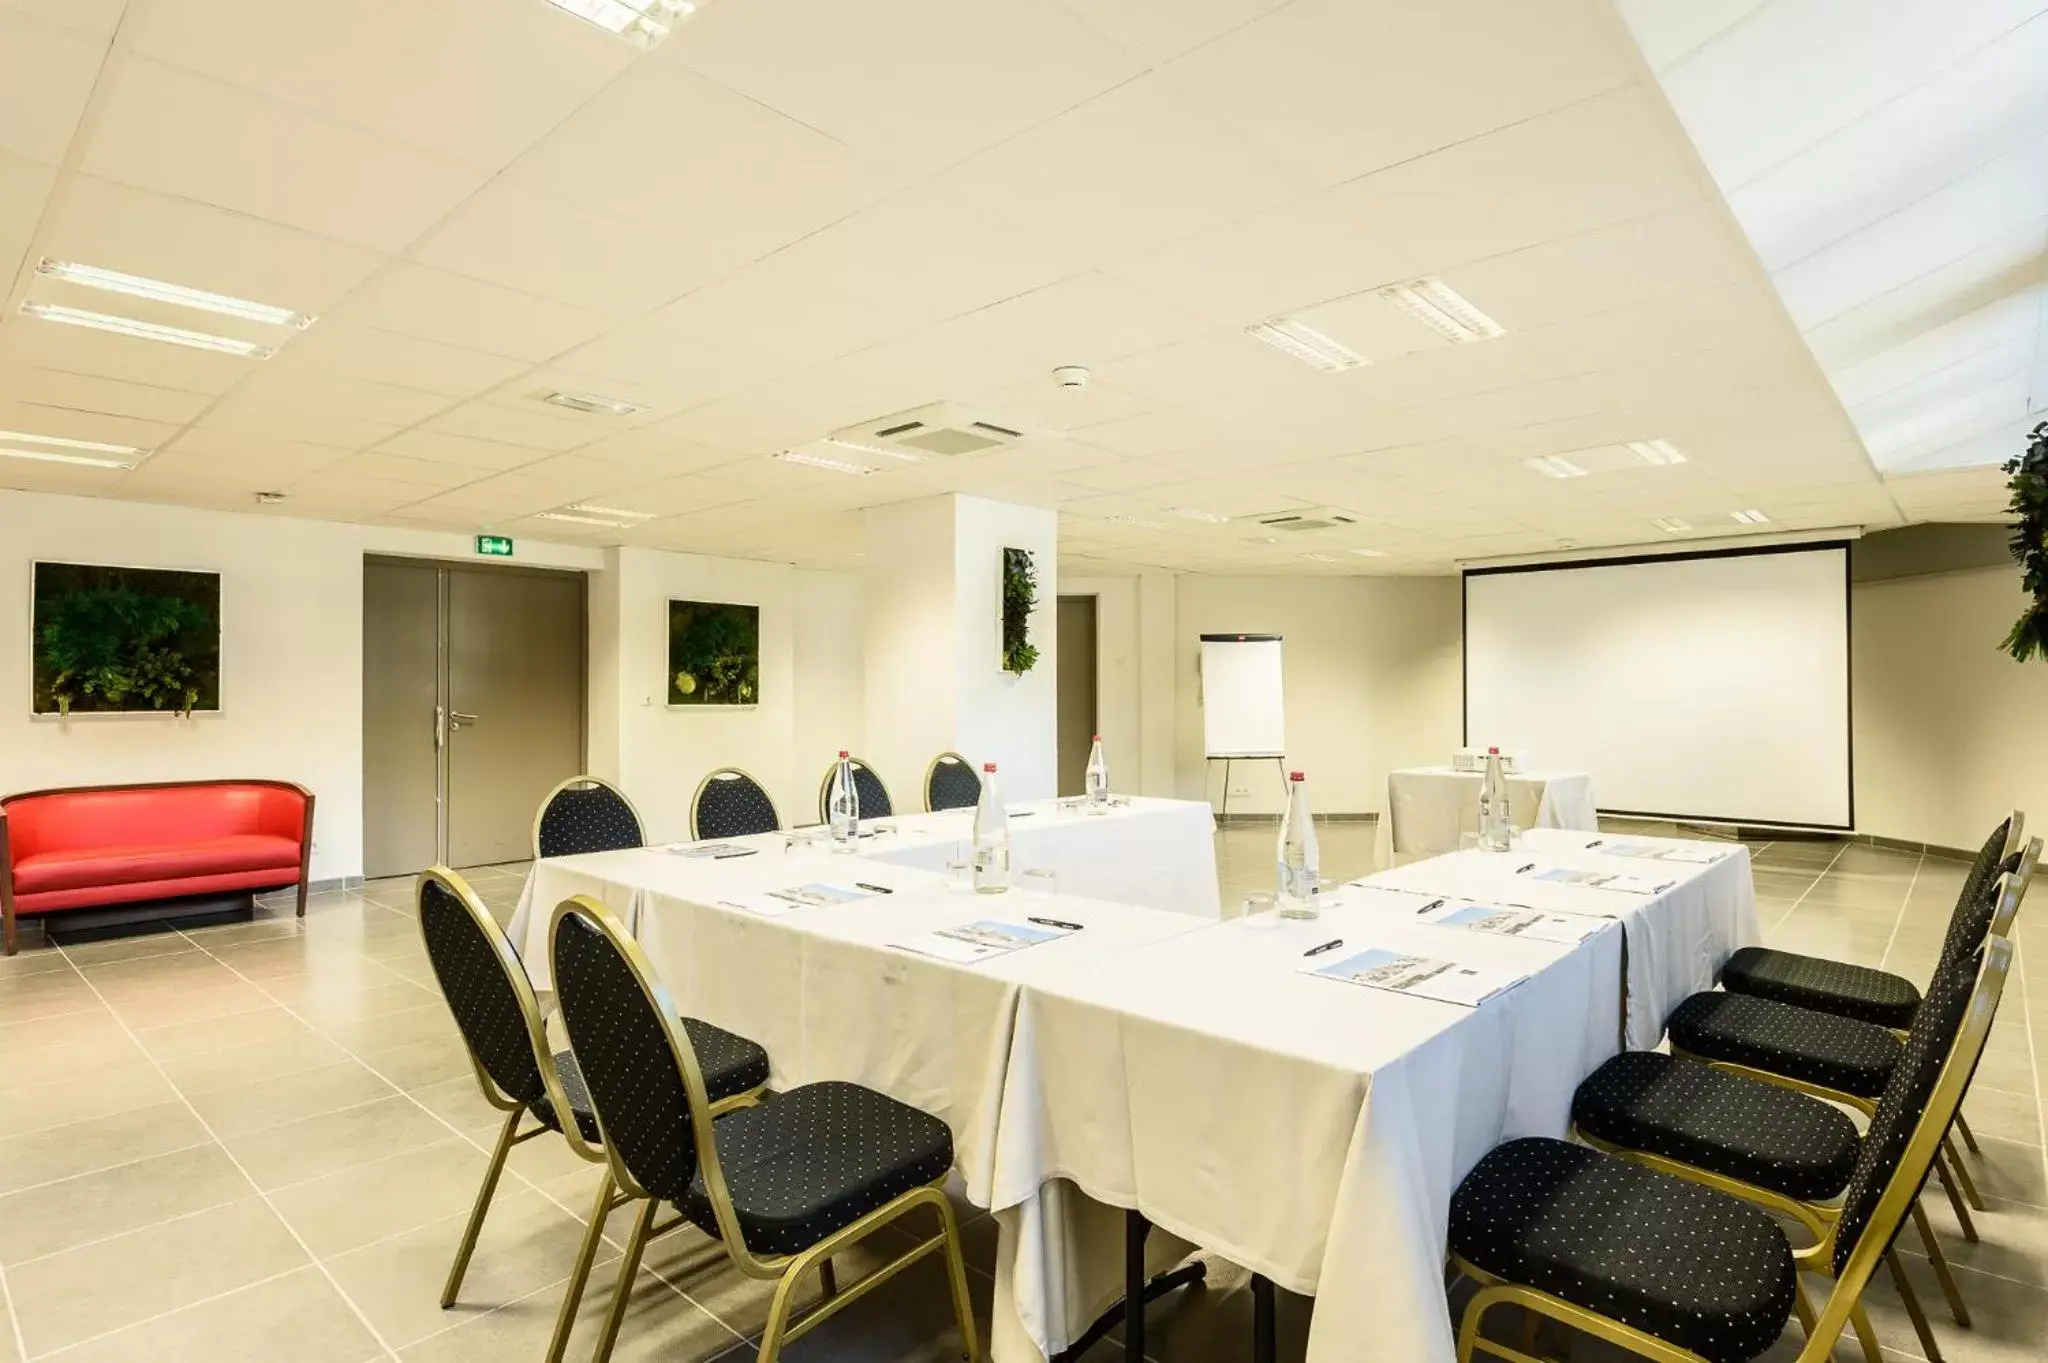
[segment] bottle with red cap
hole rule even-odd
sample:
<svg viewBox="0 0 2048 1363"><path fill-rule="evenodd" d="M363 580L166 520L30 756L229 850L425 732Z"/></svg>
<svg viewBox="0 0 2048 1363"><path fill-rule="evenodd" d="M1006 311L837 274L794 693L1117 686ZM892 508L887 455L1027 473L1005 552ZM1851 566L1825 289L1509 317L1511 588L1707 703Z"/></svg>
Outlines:
<svg viewBox="0 0 2048 1363"><path fill-rule="evenodd" d="M1107 764L1101 735L1097 734L1093 736L1091 751L1085 770L1084 787L1088 812L1092 814L1101 814L1107 811L1110 799Z"/></svg>
<svg viewBox="0 0 2048 1363"><path fill-rule="evenodd" d="M1289 919L1313 919L1319 916L1319 855L1304 772L1293 771L1289 773L1287 801L1282 820L1277 850L1278 876L1278 909L1281 917Z"/></svg>
<svg viewBox="0 0 2048 1363"><path fill-rule="evenodd" d="M977 893L992 894L1003 893L1009 888L1010 840L1006 810L997 787L997 768L994 762L988 762L983 765L980 795L973 823L971 867L973 887Z"/></svg>
<svg viewBox="0 0 2048 1363"><path fill-rule="evenodd" d="M827 802L827 818L834 851L850 852L854 849L859 835L859 798L849 751L840 750Z"/></svg>
<svg viewBox="0 0 2048 1363"><path fill-rule="evenodd" d="M1511 818L1499 747L1490 745L1485 756L1478 812L1478 842L1483 851L1508 852L1512 845Z"/></svg>

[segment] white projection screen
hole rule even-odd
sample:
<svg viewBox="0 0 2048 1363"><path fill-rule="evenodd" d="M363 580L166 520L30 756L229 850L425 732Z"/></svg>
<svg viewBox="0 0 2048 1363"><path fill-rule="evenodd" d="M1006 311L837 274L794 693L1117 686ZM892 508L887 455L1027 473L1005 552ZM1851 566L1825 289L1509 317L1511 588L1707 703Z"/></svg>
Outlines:
<svg viewBox="0 0 2048 1363"><path fill-rule="evenodd" d="M1465 741L1521 753L1529 769L1587 770L1601 810L1712 822L1842 829L1853 827L1850 721L1848 545L1831 543L1660 557L1472 570L1465 573Z"/></svg>

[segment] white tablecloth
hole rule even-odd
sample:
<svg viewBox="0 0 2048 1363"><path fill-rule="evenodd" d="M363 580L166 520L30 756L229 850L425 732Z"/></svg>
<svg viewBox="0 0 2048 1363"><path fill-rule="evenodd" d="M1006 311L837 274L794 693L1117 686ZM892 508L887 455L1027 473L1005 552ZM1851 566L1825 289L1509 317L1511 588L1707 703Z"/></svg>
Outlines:
<svg viewBox="0 0 2048 1363"><path fill-rule="evenodd" d="M1394 770L1389 773L1387 800L1376 831L1375 866L1385 869L1404 859L1439 855L1460 850L1462 834L1477 830L1478 805L1483 779L1479 773L1456 771L1447 765ZM1589 775L1582 772L1531 772L1511 774L1505 778L1513 820L1518 828L1562 828L1599 831Z"/></svg>

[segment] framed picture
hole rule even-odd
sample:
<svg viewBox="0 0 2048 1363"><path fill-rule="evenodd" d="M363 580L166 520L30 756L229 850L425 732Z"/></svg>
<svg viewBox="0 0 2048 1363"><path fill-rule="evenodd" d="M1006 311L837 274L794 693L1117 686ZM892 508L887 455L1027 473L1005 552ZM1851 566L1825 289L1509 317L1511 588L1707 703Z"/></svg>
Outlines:
<svg viewBox="0 0 2048 1363"><path fill-rule="evenodd" d="M754 605L691 601L670 599L668 603L667 700L671 707L749 706L759 702L759 607Z"/></svg>
<svg viewBox="0 0 2048 1363"><path fill-rule="evenodd" d="M220 575L212 572L35 561L31 623L32 713L42 715L218 712L220 708Z"/></svg>

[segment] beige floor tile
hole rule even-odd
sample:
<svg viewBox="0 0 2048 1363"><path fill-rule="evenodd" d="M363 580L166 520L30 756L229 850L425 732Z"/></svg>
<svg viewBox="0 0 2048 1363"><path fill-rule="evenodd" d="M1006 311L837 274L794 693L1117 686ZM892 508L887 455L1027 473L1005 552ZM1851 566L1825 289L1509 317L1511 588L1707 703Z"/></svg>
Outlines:
<svg viewBox="0 0 2048 1363"><path fill-rule="evenodd" d="M161 1061L164 1072L181 1093L192 1096L330 1065L348 1058L340 1046L306 1028L298 1027L275 1037Z"/></svg>
<svg viewBox="0 0 2048 1363"><path fill-rule="evenodd" d="M0 977L0 1015L13 1024L100 1008L100 998L81 975L74 971L47 971L35 974Z"/></svg>
<svg viewBox="0 0 2048 1363"><path fill-rule="evenodd" d="M271 981L271 989L278 1001L300 1013L314 1028L338 1037L353 1023L439 1004L439 995L379 966L383 978L379 983L338 988L321 981ZM305 983L305 988L288 987Z"/></svg>
<svg viewBox="0 0 2048 1363"><path fill-rule="evenodd" d="M104 1006L91 1009L19 1021L0 1021L0 1071L4 1071L17 1057L46 1047L69 1047L101 1042L126 1035L120 1023Z"/></svg>
<svg viewBox="0 0 2048 1363"><path fill-rule="evenodd" d="M612 1356L614 1363L691 1363L712 1358L740 1340L737 1334L645 1271L639 1277ZM554 1283L490 1312L472 1317L402 1350L404 1363L465 1363L479 1359L541 1358L552 1333L566 1284ZM594 1271L567 1347L569 1359L588 1358L604 1315L610 1307L614 1280L610 1272Z"/></svg>
<svg viewBox="0 0 2048 1363"><path fill-rule="evenodd" d="M65 949L65 953L75 966L84 967L192 951L197 950L190 940L177 933L162 932L145 934L85 944Z"/></svg>
<svg viewBox="0 0 2048 1363"><path fill-rule="evenodd" d="M1985 1211L1971 1213L1980 1237L1975 1243L1965 1240L1946 1200L1938 1192L1922 1200L1944 1255L1953 1264L1966 1266L1980 1272L2048 1289L2048 1210L1988 1198ZM1901 1251L1924 1258L1924 1250L1917 1236L1909 1232L1898 1241Z"/></svg>
<svg viewBox="0 0 2048 1363"><path fill-rule="evenodd" d="M125 1032L117 1028L74 1043L0 1053L0 1094L8 1094L21 1089L86 1077L91 1074L145 1062L146 1055Z"/></svg>
<svg viewBox="0 0 2048 1363"><path fill-rule="evenodd" d="M270 1195L275 1208L318 1258L329 1258L404 1231L469 1212L488 1162L488 1155L464 1139L450 1138L344 1171L281 1188ZM510 1190L518 1185L504 1180L500 1187Z"/></svg>
<svg viewBox="0 0 2048 1363"><path fill-rule="evenodd" d="M0 1140L0 1193L10 1192L181 1149L210 1139L204 1127L181 1102L171 1101Z"/></svg>
<svg viewBox="0 0 2048 1363"><path fill-rule="evenodd" d="M258 1199L252 1198L98 1242L9 1269L9 1286L31 1358L229 1291L305 1264L305 1255L273 1213Z"/></svg>
<svg viewBox="0 0 2048 1363"><path fill-rule="evenodd" d="M96 1118L170 1100L177 1096L152 1065L141 1061L131 1064L89 1071L76 1077L12 1089L0 1105L0 1138Z"/></svg>
<svg viewBox="0 0 2048 1363"><path fill-rule="evenodd" d="M1973 1328L1963 1331L1947 1316L1937 1283L1925 1260L1909 1257L1904 1260L1915 1290L1932 1321L1934 1330L1947 1363L2038 1363L2042 1356L2044 1337L2043 1322L2048 1320L2048 1290L1959 1267L1956 1272L1959 1288L1972 1313ZM1919 1348L1907 1315L1886 1275L1879 1274L1865 1295L1866 1307L1877 1334L1886 1347L1917 1357Z"/></svg>
<svg viewBox="0 0 2048 1363"><path fill-rule="evenodd" d="M2048 1174L2044 1169L2041 1147L2014 1143L1979 1133L1980 1156L1970 1156L1970 1171L1981 1193L1987 1198L2017 1203L2038 1208L2048 1208Z"/></svg>
<svg viewBox="0 0 2048 1363"><path fill-rule="evenodd" d="M360 1053L361 1061L398 1088L407 1090L431 1085L474 1074L474 1066L466 1045L459 1035L446 1035L406 1043L393 1047Z"/></svg>
<svg viewBox="0 0 2048 1363"><path fill-rule="evenodd" d="M1972 1129L1979 1137L1989 1136L2036 1147L2041 1145L2040 1102L2031 1085L2024 1094L1991 1087L1980 1081L1973 1084L1964 1103L1964 1112Z"/></svg>
<svg viewBox="0 0 2048 1363"><path fill-rule="evenodd" d="M317 1267L305 1267L99 1338L64 1352L63 1363L293 1363L362 1363L387 1356L369 1330Z"/></svg>
<svg viewBox="0 0 2048 1363"><path fill-rule="evenodd" d="M261 1189L272 1189L339 1171L433 1143L445 1137L447 1128L404 1097L393 1097L227 1139L227 1147Z"/></svg>
<svg viewBox="0 0 2048 1363"><path fill-rule="evenodd" d="M137 1031L136 1040L149 1055L163 1062L309 1031L306 1025L283 1008L272 1006L261 1010Z"/></svg>
<svg viewBox="0 0 2048 1363"><path fill-rule="evenodd" d="M275 1002L254 986L231 978L210 988L152 995L131 1001L110 1001L110 1007L126 1026L139 1031L245 1014L273 1007Z"/></svg>
<svg viewBox="0 0 2048 1363"><path fill-rule="evenodd" d="M0 955L0 979L13 978L52 971L66 971L72 968L63 953L45 942L38 931L26 928L20 935L20 941L17 954L13 956Z"/></svg>
<svg viewBox="0 0 2048 1363"><path fill-rule="evenodd" d="M458 1131L492 1140L505 1115L485 1100L472 1073L419 1087L409 1091L411 1097Z"/></svg>
<svg viewBox="0 0 2048 1363"><path fill-rule="evenodd" d="M0 1198L0 1264L14 1264L251 1196L255 1191L218 1144L208 1143L35 1187Z"/></svg>
<svg viewBox="0 0 2048 1363"><path fill-rule="evenodd" d="M366 1103L393 1094L392 1086L352 1058L343 1058L335 1063L226 1088L211 1090L191 1097L191 1103L220 1139L226 1140L242 1134Z"/></svg>
<svg viewBox="0 0 2048 1363"><path fill-rule="evenodd" d="M400 1348L566 1278L580 1242L582 1224L532 1190L506 1189L492 1206L456 1306L445 1312L438 1305L439 1290L453 1257L464 1218L451 1217L325 1261L339 1284L392 1346ZM615 1255L608 1247L599 1258L608 1264Z"/></svg>

